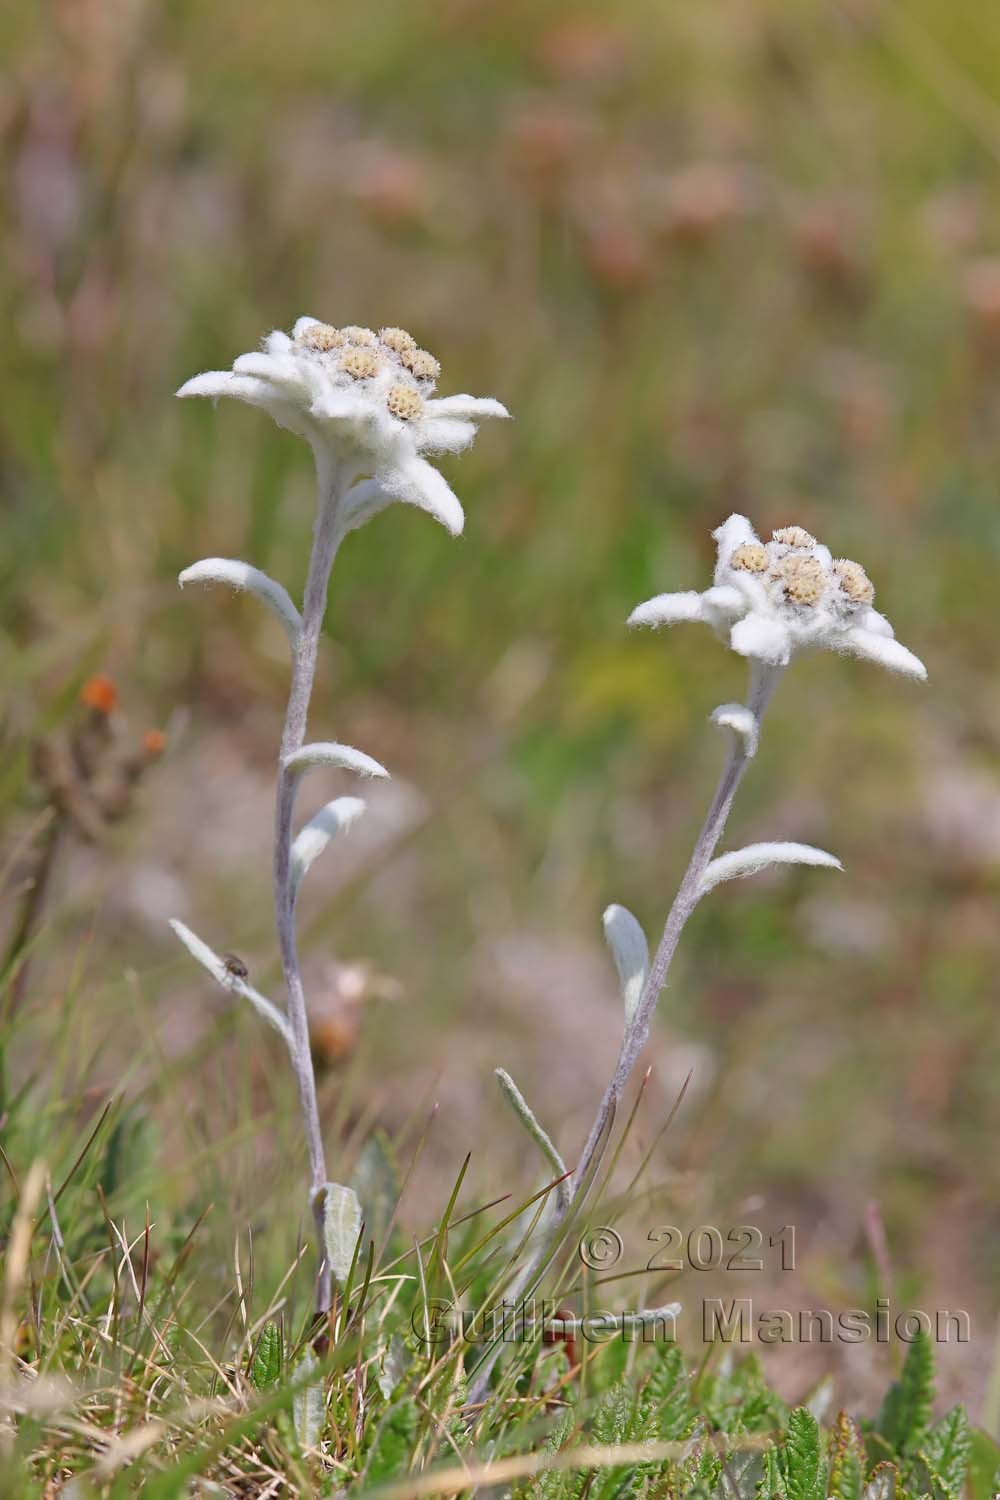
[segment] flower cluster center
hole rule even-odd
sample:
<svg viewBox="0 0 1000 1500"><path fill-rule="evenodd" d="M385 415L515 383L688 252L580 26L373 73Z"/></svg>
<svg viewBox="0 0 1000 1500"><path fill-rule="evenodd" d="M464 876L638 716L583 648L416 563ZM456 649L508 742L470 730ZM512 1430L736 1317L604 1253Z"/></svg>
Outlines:
<svg viewBox="0 0 1000 1500"><path fill-rule="evenodd" d="M369 386L373 400L384 404L384 410L397 421L410 424L424 415L424 401L433 391L441 370L440 362L430 353L419 347L413 335L401 327L383 327L377 332L364 326L350 325L341 328L318 322L307 325L295 337L295 345L306 354L319 357L335 379ZM326 356L336 355L336 359L328 363Z"/></svg>

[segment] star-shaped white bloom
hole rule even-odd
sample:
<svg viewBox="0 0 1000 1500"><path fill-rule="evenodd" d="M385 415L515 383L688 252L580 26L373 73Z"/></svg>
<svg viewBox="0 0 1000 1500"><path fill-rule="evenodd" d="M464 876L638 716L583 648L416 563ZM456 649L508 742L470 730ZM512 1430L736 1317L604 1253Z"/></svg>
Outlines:
<svg viewBox="0 0 1000 1500"><path fill-rule="evenodd" d="M342 532L355 528L392 501L403 501L427 510L455 535L465 525L462 508L446 480L422 455L462 452L474 440L479 419L509 415L498 400L461 395L435 399L433 394L441 366L403 329L337 328L305 316L296 322L291 336L277 330L265 338L262 352L239 356L230 371L211 371L192 378L179 389L178 396L232 397L265 409L278 424L300 434L331 458L343 484L368 476L345 495L340 521Z"/></svg>
<svg viewBox="0 0 1000 1500"><path fill-rule="evenodd" d="M713 533L719 548L713 586L702 593L686 592L660 595L637 607L629 618L629 625L656 627L681 621L704 621L739 654L772 667L785 666L794 654L806 648L830 649L866 659L921 681L928 675L922 662L896 640L889 621L871 607L875 592L861 565L846 559L834 560L828 550L800 526L789 526L774 532L772 540L762 545L747 518L735 513Z"/></svg>

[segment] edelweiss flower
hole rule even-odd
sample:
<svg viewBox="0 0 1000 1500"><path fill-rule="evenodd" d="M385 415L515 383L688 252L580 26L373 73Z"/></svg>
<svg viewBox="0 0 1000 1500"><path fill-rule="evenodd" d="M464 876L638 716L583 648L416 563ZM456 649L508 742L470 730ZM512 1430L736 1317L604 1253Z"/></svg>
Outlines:
<svg viewBox="0 0 1000 1500"><path fill-rule="evenodd" d="M871 607L875 591L861 565L846 559L833 560L829 550L802 528L794 525L774 532L772 540L762 545L746 517L733 515L713 533L719 547L713 587L702 593L686 592L660 595L637 607L629 618L629 625L654 627L684 621L705 621L740 654L771 666L785 666L796 652L806 648L830 649L864 658L916 679L926 679L926 670L920 659L896 641L889 621Z"/></svg>
<svg viewBox="0 0 1000 1500"><path fill-rule="evenodd" d="M460 395L440 399L432 396L441 367L404 329L337 328L305 316L296 322L292 336L276 330L265 338L263 352L239 356L230 371L214 371L196 376L181 387L178 396L233 397L266 410L277 423L309 439L316 452L331 461L343 487L364 476L371 477L345 495L340 518L342 531L350 531L395 499L423 507L455 535L462 530L465 515L447 481L420 455L461 452L473 442L479 419L509 415L497 400Z"/></svg>

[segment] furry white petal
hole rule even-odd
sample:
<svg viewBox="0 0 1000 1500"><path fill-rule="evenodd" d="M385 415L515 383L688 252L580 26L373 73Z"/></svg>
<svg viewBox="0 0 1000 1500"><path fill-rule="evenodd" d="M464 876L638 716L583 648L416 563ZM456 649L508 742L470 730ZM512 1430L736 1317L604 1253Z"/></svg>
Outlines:
<svg viewBox="0 0 1000 1500"><path fill-rule="evenodd" d="M922 661L895 639L858 626L846 631L840 640L834 643L836 649L883 666L890 670L920 681L926 680L927 670Z"/></svg>
<svg viewBox="0 0 1000 1500"><path fill-rule="evenodd" d="M338 524L343 535L357 529L394 502L394 497L388 493L374 480L364 480L352 487L341 502L338 518Z"/></svg>
<svg viewBox="0 0 1000 1500"><path fill-rule="evenodd" d="M721 727L727 728L743 741L743 754L750 759L756 754L759 733L758 720L750 709L745 705L737 703L728 703L719 706L711 714L711 720Z"/></svg>
<svg viewBox="0 0 1000 1500"><path fill-rule="evenodd" d="M178 581L182 588L189 583L224 583L238 591L250 591L275 612L282 621L292 644L296 642L301 625L301 616L284 587L262 571L242 561L218 558L208 558L195 563L180 573Z"/></svg>
<svg viewBox="0 0 1000 1500"><path fill-rule="evenodd" d="M265 353L249 353L238 357L233 363L233 373L257 378L271 383L294 399L299 399L308 393L308 385L297 363L290 357Z"/></svg>
<svg viewBox="0 0 1000 1500"><path fill-rule="evenodd" d="M434 417L421 422L417 435L418 446L422 452L437 453L460 453L470 446L476 436L476 428L473 422L443 417Z"/></svg>
<svg viewBox="0 0 1000 1500"><path fill-rule="evenodd" d="M842 869L842 864L835 856L813 846L792 842L767 842L750 845L740 850L730 852L710 861L699 887L699 895L703 896L721 882L754 874L774 864L800 864Z"/></svg>
<svg viewBox="0 0 1000 1500"><path fill-rule="evenodd" d="M274 398L275 393L272 388L253 376L236 374L232 371L209 371L192 377L177 390L176 395L181 398L206 397L214 400L224 396L247 401L253 404L264 405Z"/></svg>
<svg viewBox="0 0 1000 1500"><path fill-rule="evenodd" d="M786 665L790 659L792 643L790 633L781 622L756 613L750 613L733 626L730 636L730 644L735 651L744 656L757 659L773 665Z"/></svg>
<svg viewBox="0 0 1000 1500"><path fill-rule="evenodd" d="M642 993L649 967L649 951L647 939L639 922L629 910L620 905L612 904L603 913L604 933L618 972L625 1013L626 1032L630 1029Z"/></svg>
<svg viewBox="0 0 1000 1500"><path fill-rule="evenodd" d="M197 396L216 400L222 397L232 398L266 411L278 425L301 436L305 436L303 412L294 400L272 383L250 375L239 375L229 371L212 371L193 377L182 385L175 394L182 398Z"/></svg>
<svg viewBox="0 0 1000 1500"><path fill-rule="evenodd" d="M443 476L426 461L414 457L394 467L379 470L374 476L381 488L395 500L414 505L428 512L453 535L459 535L464 527L464 514L461 505Z"/></svg>
<svg viewBox="0 0 1000 1500"><path fill-rule="evenodd" d="M300 830L293 843L290 856L292 897L294 902L301 881L311 866L336 835L350 828L365 810L366 805L363 799L345 796L333 800L327 804Z"/></svg>
<svg viewBox="0 0 1000 1500"><path fill-rule="evenodd" d="M352 771L361 776L384 778L390 777L386 769L371 757L349 746L334 742L318 742L304 746L284 760L284 768L299 774L318 766L334 766Z"/></svg>
<svg viewBox="0 0 1000 1500"><path fill-rule="evenodd" d="M870 632L890 639L894 638L895 633L892 625L884 615L870 607L856 620L856 625Z"/></svg>
<svg viewBox="0 0 1000 1500"><path fill-rule="evenodd" d="M495 398L476 398L462 393L446 397L429 399L425 404L425 409L431 417L451 417L475 419L498 418L510 418L510 412Z"/></svg>
<svg viewBox="0 0 1000 1500"><path fill-rule="evenodd" d="M231 973L221 958L190 929L179 920L171 919L169 924L177 937L196 961L202 965L221 987L246 999L258 1012L282 1037L291 1051L292 1045L291 1029L287 1020L277 1007L242 979Z"/></svg>
<svg viewBox="0 0 1000 1500"><path fill-rule="evenodd" d="M679 622L701 621L703 617L702 595L694 591L660 594L637 606L628 617L627 625L631 627L649 627L654 628Z"/></svg>
<svg viewBox="0 0 1000 1500"><path fill-rule="evenodd" d="M308 316L301 316L296 321L293 327L293 337L297 339L309 328L320 324L321 320Z"/></svg>
<svg viewBox="0 0 1000 1500"><path fill-rule="evenodd" d="M746 601L741 590L732 585L720 584L708 588L702 596L704 614L724 618L728 617L730 622L746 611Z"/></svg>

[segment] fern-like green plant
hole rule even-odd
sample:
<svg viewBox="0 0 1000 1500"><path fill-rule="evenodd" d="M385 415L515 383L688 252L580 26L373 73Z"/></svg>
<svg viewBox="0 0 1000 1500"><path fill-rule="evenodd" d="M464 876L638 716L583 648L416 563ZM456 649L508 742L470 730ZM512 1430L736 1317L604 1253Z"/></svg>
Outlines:
<svg viewBox="0 0 1000 1500"><path fill-rule="evenodd" d="M841 1411L836 1419L830 1449L830 1472L828 1490L831 1500L861 1500L866 1469L865 1450L859 1429L846 1412Z"/></svg>
<svg viewBox="0 0 1000 1500"><path fill-rule="evenodd" d="M827 1493L827 1467L819 1425L814 1415L806 1407L797 1407L790 1414L783 1455L786 1500L825 1500Z"/></svg>
<svg viewBox="0 0 1000 1500"><path fill-rule="evenodd" d="M885 1398L875 1426L874 1457L885 1456L878 1449L884 1445L895 1455L906 1456L914 1455L928 1434L933 1409L935 1372L933 1345L928 1334L920 1332L909 1348L899 1380L892 1383Z"/></svg>
<svg viewBox="0 0 1000 1500"><path fill-rule="evenodd" d="M947 1500L960 1496L963 1492L972 1454L972 1433L964 1407L955 1406L931 1428L919 1452L920 1466L926 1470L929 1483L926 1487L931 1489L935 1496Z"/></svg>
<svg viewBox="0 0 1000 1500"><path fill-rule="evenodd" d="M419 1413L415 1402L409 1397L385 1409L377 1426L364 1470L364 1478L367 1486L373 1486L398 1476L408 1469L413 1456L418 1425Z"/></svg>

